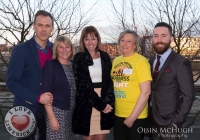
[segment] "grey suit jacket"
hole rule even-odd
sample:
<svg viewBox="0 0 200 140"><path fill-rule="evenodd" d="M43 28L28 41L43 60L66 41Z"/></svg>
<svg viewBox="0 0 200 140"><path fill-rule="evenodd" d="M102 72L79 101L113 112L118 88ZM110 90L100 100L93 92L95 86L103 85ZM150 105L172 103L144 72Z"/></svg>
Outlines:
<svg viewBox="0 0 200 140"><path fill-rule="evenodd" d="M166 126L172 123L173 123L179 126L185 121L188 114L191 108L192 104L194 100L195 91L194 90L194 84L191 66L190 61L172 51L165 62L160 71L155 82L152 81L152 86L151 84L152 91L151 95L152 109L152 115L157 124L161 126ZM150 61L152 76L153 74L153 64L155 57L154 57L149 60L149 63Z"/></svg>

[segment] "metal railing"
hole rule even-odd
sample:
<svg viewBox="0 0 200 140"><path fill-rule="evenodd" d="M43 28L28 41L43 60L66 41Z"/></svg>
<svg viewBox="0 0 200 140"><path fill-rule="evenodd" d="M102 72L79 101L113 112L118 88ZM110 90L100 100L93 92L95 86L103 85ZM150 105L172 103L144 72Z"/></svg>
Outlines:
<svg viewBox="0 0 200 140"><path fill-rule="evenodd" d="M0 121L0 123L4 123L3 122L5 116L2 111L3 110L8 110L12 107L14 96L13 94L8 91L0 91L0 118L1 116ZM188 117L192 118L190 120L185 122L183 125L183 127L189 127L194 124L194 123L196 120L200 115L200 93L196 93L195 102L194 100L193 105L188 116ZM6 83L4 82L0 82L0 86L6 86ZM195 84L196 88L200 88L200 84Z"/></svg>

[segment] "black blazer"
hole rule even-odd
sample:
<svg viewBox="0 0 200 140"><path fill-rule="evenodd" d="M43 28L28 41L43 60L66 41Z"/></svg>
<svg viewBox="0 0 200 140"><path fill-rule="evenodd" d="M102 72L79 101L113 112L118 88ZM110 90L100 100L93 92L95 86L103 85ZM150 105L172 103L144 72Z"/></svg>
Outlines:
<svg viewBox="0 0 200 140"><path fill-rule="evenodd" d="M80 134L85 136L89 136L90 130L90 122L92 110L92 107L96 108L97 110L101 112L101 119L100 123L102 131L103 130L108 130L112 128L114 124L114 110L111 112L107 114L105 114L102 112L105 108L107 104L109 104L114 108L114 100L113 83L110 74L112 66L111 61L109 55L105 52L99 50L100 54L101 61L102 67L102 83L101 96L100 98L94 90L94 89L91 78L89 72L88 66L89 66L93 65L93 61L88 51L86 49L85 52L80 52L78 53L74 56L73 67L75 79L77 89L76 100L76 104L73 116L73 132L77 134Z"/></svg>
<svg viewBox="0 0 200 140"><path fill-rule="evenodd" d="M194 84L191 66L190 61L172 51L165 62L158 74L156 82L152 82L152 94L151 92L152 109L153 117L157 124L161 126L166 126L172 123L173 123L179 126L184 123L193 103L194 99ZM153 75L153 64L155 57L151 58L149 62L150 62L152 75Z"/></svg>
<svg viewBox="0 0 200 140"><path fill-rule="evenodd" d="M63 68L59 61L56 59L52 60L49 60L45 63L42 74L42 92L51 92L53 95L53 106L57 107L62 110L69 110L70 108L70 106L71 92L69 83Z"/></svg>

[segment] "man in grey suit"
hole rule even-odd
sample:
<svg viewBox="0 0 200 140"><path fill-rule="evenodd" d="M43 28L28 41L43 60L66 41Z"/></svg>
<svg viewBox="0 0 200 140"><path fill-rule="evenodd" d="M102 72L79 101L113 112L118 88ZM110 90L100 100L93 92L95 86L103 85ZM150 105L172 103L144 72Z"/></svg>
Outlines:
<svg viewBox="0 0 200 140"><path fill-rule="evenodd" d="M171 43L174 39L172 35L172 28L168 23L160 22L155 25L153 33L153 38L152 45L156 54L154 57L149 60L151 67L152 75L153 79L151 89L152 87L151 99L150 97L149 117L151 126L150 131L153 130L153 136L149 139L158 140L174 140L179 139L179 135L182 131L181 126L185 121L194 100L194 84L191 66L190 61L178 54L173 51L170 46Z"/></svg>

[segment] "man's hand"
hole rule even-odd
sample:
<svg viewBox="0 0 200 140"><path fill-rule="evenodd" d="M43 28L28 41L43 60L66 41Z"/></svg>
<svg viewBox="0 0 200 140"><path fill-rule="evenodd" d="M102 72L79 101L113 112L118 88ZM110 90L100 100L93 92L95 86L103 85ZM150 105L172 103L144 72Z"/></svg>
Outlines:
<svg viewBox="0 0 200 140"><path fill-rule="evenodd" d="M175 128L177 128L177 125L173 123L172 123Z"/></svg>
<svg viewBox="0 0 200 140"><path fill-rule="evenodd" d="M50 92L46 92L42 94L41 94L40 98L39 103L47 105L51 105L53 101L53 96Z"/></svg>

